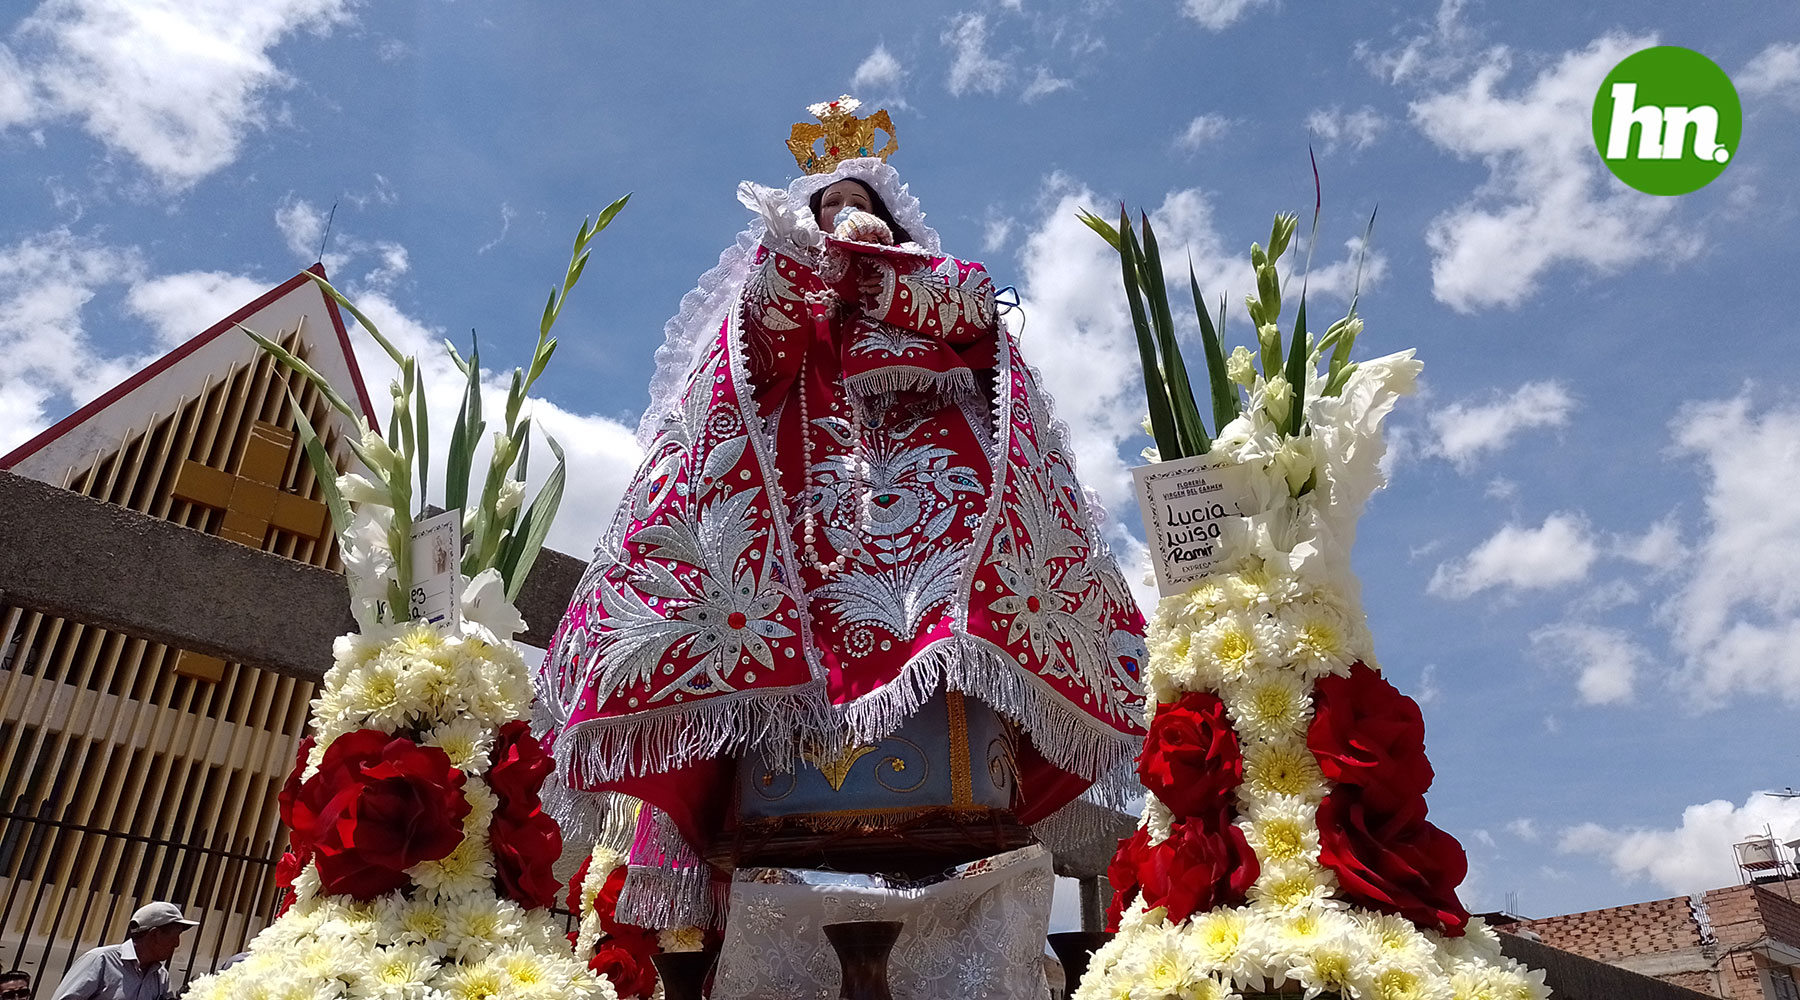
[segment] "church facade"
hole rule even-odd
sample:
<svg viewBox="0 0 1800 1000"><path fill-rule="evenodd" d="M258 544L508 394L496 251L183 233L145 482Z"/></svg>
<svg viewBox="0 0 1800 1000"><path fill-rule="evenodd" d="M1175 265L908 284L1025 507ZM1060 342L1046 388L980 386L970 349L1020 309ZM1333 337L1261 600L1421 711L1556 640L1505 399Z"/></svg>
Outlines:
<svg viewBox="0 0 1800 1000"><path fill-rule="evenodd" d="M282 851L277 795L293 761L314 689L311 683L8 605L0 594L0 962L54 984L80 949L123 939L128 914L150 898L175 901L203 925L187 936L173 964L177 984L233 954L274 915L273 859ZM237 326L275 338L341 386L353 387L362 411L375 421L340 313L306 275L298 273L0 459L1 469L311 565L337 569L337 550L319 488L296 436L296 404L343 468L349 425L311 387L261 352ZM244 594L242 598L281 614L279 595ZM155 566L118 566L117 572L155 574Z"/></svg>

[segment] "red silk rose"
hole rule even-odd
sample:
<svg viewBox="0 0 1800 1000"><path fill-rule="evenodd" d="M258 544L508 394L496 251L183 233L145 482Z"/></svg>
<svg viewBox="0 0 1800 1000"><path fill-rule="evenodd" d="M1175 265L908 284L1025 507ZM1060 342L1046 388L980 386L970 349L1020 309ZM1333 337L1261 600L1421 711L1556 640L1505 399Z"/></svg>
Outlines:
<svg viewBox="0 0 1800 1000"><path fill-rule="evenodd" d="M531 733L529 723L522 720L516 720L501 727L497 732L486 780L499 797L498 812L521 820L540 809L539 792L543 782L554 767L552 759L545 753L541 744Z"/></svg>
<svg viewBox="0 0 1800 1000"><path fill-rule="evenodd" d="M583 885L589 872L592 861L591 853L583 861L568 884L566 899L566 908L569 912L579 916L581 911L580 903Z"/></svg>
<svg viewBox="0 0 1800 1000"><path fill-rule="evenodd" d="M1117 933L1124 910L1132 901L1140 889L1136 872L1142 854L1149 849L1147 831L1141 827L1130 837L1119 841L1118 847L1106 873L1108 884L1114 888L1114 895L1107 909L1105 931Z"/></svg>
<svg viewBox="0 0 1800 1000"><path fill-rule="evenodd" d="M300 741L297 750L295 765L278 796L279 809L282 822L290 829L290 851L298 858L301 868L310 857L312 850L312 837L310 832L303 837L297 826L296 809L302 785L302 778L311 752L316 743L315 738L309 734Z"/></svg>
<svg viewBox="0 0 1800 1000"><path fill-rule="evenodd" d="M451 853L463 838L462 823L471 808L462 791L464 776L441 749L370 729L343 735L330 744L314 777L302 784L293 806L295 835L313 842L318 872L325 892L368 900L408 884L406 869L422 861L440 859Z"/></svg>
<svg viewBox="0 0 1800 1000"><path fill-rule="evenodd" d="M1137 873L1147 907L1166 906L1170 921L1180 922L1194 913L1220 905L1241 902L1259 873L1259 864L1242 831L1234 825L1193 820L1173 825L1169 838L1145 851L1140 860Z"/></svg>
<svg viewBox="0 0 1800 1000"><path fill-rule="evenodd" d="M1176 703L1160 705L1150 724L1145 746L1138 759L1138 772L1142 781L1178 818L1211 817L1229 809L1232 794L1243 779L1243 761L1238 741L1219 697L1209 692L1188 692Z"/></svg>
<svg viewBox="0 0 1800 1000"><path fill-rule="evenodd" d="M494 857L496 878L502 894L528 908L546 908L555 901L560 885L551 867L562 854L563 842L558 825L540 809L519 820L497 811L490 825L489 842Z"/></svg>
<svg viewBox="0 0 1800 1000"><path fill-rule="evenodd" d="M610 936L601 941L589 965L591 970L607 977L620 997L651 997L658 979L651 957L656 952L656 939L652 933L639 929Z"/></svg>
<svg viewBox="0 0 1800 1000"><path fill-rule="evenodd" d="M1454 891L1467 874L1467 857L1455 838L1426 820L1423 798L1415 798L1409 807L1391 813L1370 808L1359 788L1341 784L1324 799L1317 812L1321 863L1337 874L1342 893L1353 902L1384 912L1400 915L1422 927L1438 929L1447 936L1461 936L1470 917Z"/></svg>
<svg viewBox="0 0 1800 1000"><path fill-rule="evenodd" d="M1174 824L1169 837L1159 844L1150 845L1147 831L1141 829L1121 844L1106 875L1116 891L1107 916L1108 930L1116 930L1124 909L1141 889L1146 907L1167 906L1169 920L1180 922L1192 914L1219 905L1241 902L1259 874L1259 864L1242 831L1218 814L1210 820L1198 818Z"/></svg>
<svg viewBox="0 0 1800 1000"><path fill-rule="evenodd" d="M597 897L595 906L604 932L609 935L618 935L643 930L634 925L623 923L616 918L617 905L628 873L627 866L621 864L609 873Z"/></svg>
<svg viewBox="0 0 1800 1000"><path fill-rule="evenodd" d="M1406 809L1430 787L1434 774L1424 751L1424 728L1420 708L1372 669L1358 661L1346 677L1323 676L1315 686L1315 717L1309 728L1307 742L1327 780L1363 788L1363 801L1384 813Z"/></svg>

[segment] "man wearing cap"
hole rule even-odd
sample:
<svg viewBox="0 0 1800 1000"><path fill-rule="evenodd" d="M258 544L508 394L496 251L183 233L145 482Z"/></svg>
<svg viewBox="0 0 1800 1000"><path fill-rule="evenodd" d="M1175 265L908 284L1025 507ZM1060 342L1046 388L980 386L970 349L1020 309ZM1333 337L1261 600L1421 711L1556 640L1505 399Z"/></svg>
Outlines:
<svg viewBox="0 0 1800 1000"><path fill-rule="evenodd" d="M183 932L198 923L185 919L178 905L168 902L152 902L138 909L131 918L127 940L121 944L96 947L78 958L57 988L52 1000L170 1000L174 995L170 987L168 964L174 955Z"/></svg>

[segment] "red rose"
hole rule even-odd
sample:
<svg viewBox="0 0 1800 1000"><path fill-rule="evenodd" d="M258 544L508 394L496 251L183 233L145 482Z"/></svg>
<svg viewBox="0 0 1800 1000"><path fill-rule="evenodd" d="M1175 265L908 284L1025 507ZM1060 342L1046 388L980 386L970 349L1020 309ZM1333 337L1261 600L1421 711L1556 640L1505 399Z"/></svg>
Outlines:
<svg viewBox="0 0 1800 1000"><path fill-rule="evenodd" d="M597 897L595 908L600 918L603 930L609 935L616 935L643 930L635 926L619 921L616 916L617 905L628 874L627 866L621 864L609 873Z"/></svg>
<svg viewBox="0 0 1800 1000"><path fill-rule="evenodd" d="M1145 851L1139 863L1137 874L1148 907L1166 906L1170 920L1180 922L1194 913L1219 905L1241 902L1260 871L1258 863L1241 830L1227 822L1211 823L1192 820L1173 825L1169 838Z"/></svg>
<svg viewBox="0 0 1800 1000"><path fill-rule="evenodd" d="M589 965L593 971L608 978L621 997L651 997L658 979L651 957L656 951L655 937L648 932L639 930L609 937L601 941Z"/></svg>
<svg viewBox="0 0 1800 1000"><path fill-rule="evenodd" d="M1218 905L1241 902L1260 871L1258 863L1242 832L1219 814L1210 821L1198 818L1173 825L1170 836L1160 844L1150 845L1147 831L1141 829L1121 843L1106 876L1116 891L1107 915L1107 929L1116 931L1122 912L1141 888L1146 907L1167 906L1169 920L1182 921L1192 914Z"/></svg>
<svg viewBox="0 0 1800 1000"><path fill-rule="evenodd" d="M1431 786L1434 774L1424 751L1424 726L1419 706L1366 665L1357 662L1346 677L1327 676L1318 680L1315 690L1315 717L1308 731L1308 744L1327 780L1363 788L1363 801L1384 813L1406 809Z"/></svg>
<svg viewBox="0 0 1800 1000"><path fill-rule="evenodd" d="M1149 849L1147 831L1141 827L1131 837L1121 840L1106 873L1107 883L1114 888L1114 895L1107 909L1105 931L1117 932L1124 911L1138 892L1137 866L1144 852Z"/></svg>
<svg viewBox="0 0 1800 1000"><path fill-rule="evenodd" d="M490 825L489 840L495 863L496 878L503 894L529 909L552 906L560 886L551 867L562 854L563 842L558 824L539 809L519 821L497 811ZM576 883L577 900L580 886Z"/></svg>
<svg viewBox="0 0 1800 1000"><path fill-rule="evenodd" d="M1467 873L1466 855L1457 840L1425 819L1424 799L1416 797L1408 807L1392 813L1372 809L1356 786L1340 785L1327 796L1317 811L1321 863L1336 873L1344 895L1358 904L1404 917L1422 927L1437 928L1450 937L1461 935L1470 916L1454 892Z"/></svg>
<svg viewBox="0 0 1800 1000"><path fill-rule="evenodd" d="M1214 694L1191 691L1175 703L1160 705L1149 727L1145 747L1138 759L1138 772L1143 783L1180 818L1217 815L1231 805L1231 795L1243 779L1243 761L1237 737L1225 715L1224 703Z"/></svg>
<svg viewBox="0 0 1800 1000"><path fill-rule="evenodd" d="M324 891L367 900L407 885L406 869L421 861L441 859L453 851L463 838L462 823L471 808L462 792L464 773L452 766L443 750L369 729L340 736L327 749L318 772L301 786L293 807L295 834L313 840L318 871Z"/></svg>
<svg viewBox="0 0 1800 1000"><path fill-rule="evenodd" d="M278 796L280 815L283 824L289 828L291 851L299 858L301 867L312 853L312 836L310 832L304 838L296 826L296 807L302 785L302 778L309 756L316 742L312 735L307 735L299 742L295 764Z"/></svg>
<svg viewBox="0 0 1800 1000"><path fill-rule="evenodd" d="M497 732L486 780L499 797L498 813L520 820L540 810L539 791L544 780L554 767L553 761L544 751L541 744L531 733L529 724L522 720L516 720L501 727Z"/></svg>
<svg viewBox="0 0 1800 1000"><path fill-rule="evenodd" d="M582 891L582 887L588 875L592 861L591 853L583 861L568 884L566 899L566 909L571 913L579 915L581 910L580 902Z"/></svg>

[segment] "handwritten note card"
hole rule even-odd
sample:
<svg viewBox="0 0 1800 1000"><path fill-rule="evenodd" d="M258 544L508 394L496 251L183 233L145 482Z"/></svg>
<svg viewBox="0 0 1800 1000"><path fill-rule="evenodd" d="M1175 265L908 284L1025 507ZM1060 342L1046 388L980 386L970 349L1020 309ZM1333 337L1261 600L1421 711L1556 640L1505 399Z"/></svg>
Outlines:
<svg viewBox="0 0 1800 1000"><path fill-rule="evenodd" d="M1187 591L1225 557L1220 541L1224 522L1245 513L1242 499L1246 493L1246 471L1222 456L1206 455L1153 464L1132 470L1159 593L1166 596Z"/></svg>
<svg viewBox="0 0 1800 1000"><path fill-rule="evenodd" d="M462 511L450 510L417 522L412 526L412 586L410 600L411 619L436 624L446 632L454 633L460 628L459 597Z"/></svg>

